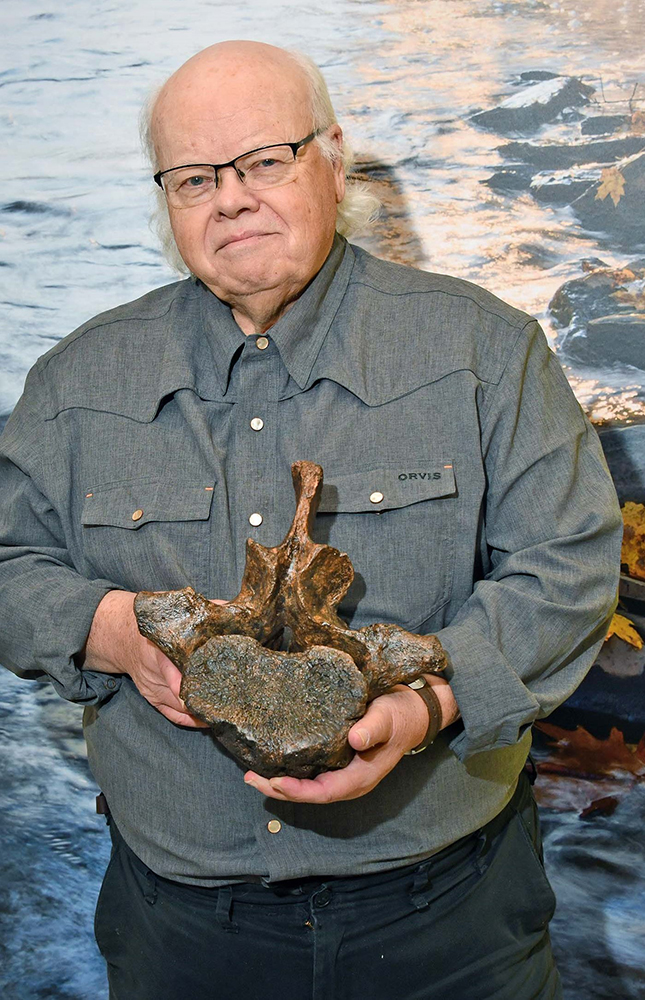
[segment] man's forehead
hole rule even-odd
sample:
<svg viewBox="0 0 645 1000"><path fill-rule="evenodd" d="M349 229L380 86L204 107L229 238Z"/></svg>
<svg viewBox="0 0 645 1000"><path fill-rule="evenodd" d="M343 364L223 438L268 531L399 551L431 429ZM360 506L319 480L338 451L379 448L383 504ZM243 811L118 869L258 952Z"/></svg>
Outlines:
<svg viewBox="0 0 645 1000"><path fill-rule="evenodd" d="M161 158L189 162L224 162L251 149L276 142L291 142L299 140L310 128L311 115L306 113L306 105L302 105L302 112L298 114L293 104L277 107L264 106L247 99L246 103L240 102L234 110L227 112L221 108L195 107L183 111L177 108L159 121L158 126L155 130L155 144Z"/></svg>
<svg viewBox="0 0 645 1000"><path fill-rule="evenodd" d="M153 112L153 127L157 149L186 143L201 143L205 140L234 144L231 156L247 148L273 141L293 141L302 137L290 134L294 128L308 130L311 125L311 111L306 77L300 67L291 61L285 66L272 60L256 59L242 66L238 59L229 59L189 63L170 79L161 91Z"/></svg>

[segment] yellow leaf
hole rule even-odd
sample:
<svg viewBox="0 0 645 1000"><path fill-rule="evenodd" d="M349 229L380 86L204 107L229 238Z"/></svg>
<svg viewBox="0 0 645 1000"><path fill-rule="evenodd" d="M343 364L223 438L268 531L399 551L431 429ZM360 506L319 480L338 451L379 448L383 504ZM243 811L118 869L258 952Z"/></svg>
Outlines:
<svg viewBox="0 0 645 1000"><path fill-rule="evenodd" d="M597 192L595 200L603 200L609 195L616 207L624 192L625 182L623 176L616 166L602 170L600 180L601 182Z"/></svg>
<svg viewBox="0 0 645 1000"><path fill-rule="evenodd" d="M624 616L617 613L613 615L608 632L605 638L605 641L614 635L638 649L643 648L643 640L635 629L632 622Z"/></svg>
<svg viewBox="0 0 645 1000"><path fill-rule="evenodd" d="M622 509L624 527L621 557L621 563L626 565L630 576L640 579L645 579L645 505L627 502Z"/></svg>

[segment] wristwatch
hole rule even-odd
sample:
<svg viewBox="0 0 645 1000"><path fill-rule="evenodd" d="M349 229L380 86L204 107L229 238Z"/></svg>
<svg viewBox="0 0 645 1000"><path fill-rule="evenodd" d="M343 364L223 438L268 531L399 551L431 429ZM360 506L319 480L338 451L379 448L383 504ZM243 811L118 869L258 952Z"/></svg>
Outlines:
<svg viewBox="0 0 645 1000"><path fill-rule="evenodd" d="M427 706L429 714L429 724L428 729L421 743L406 752L406 755L413 755L421 752L432 744L441 728L442 714L441 704L432 687L422 675L407 685L418 693Z"/></svg>

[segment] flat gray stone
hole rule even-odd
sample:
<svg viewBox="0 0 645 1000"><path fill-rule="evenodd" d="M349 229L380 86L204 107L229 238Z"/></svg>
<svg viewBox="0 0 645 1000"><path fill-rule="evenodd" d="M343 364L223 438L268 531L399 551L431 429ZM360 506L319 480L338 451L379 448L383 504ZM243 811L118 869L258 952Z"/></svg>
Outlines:
<svg viewBox="0 0 645 1000"><path fill-rule="evenodd" d="M535 131L544 124L553 121L564 109L584 105L588 103L595 89L574 77L553 77L549 76L517 91L494 108L476 113L470 119L474 124L496 132L505 133L513 132L530 133Z"/></svg>

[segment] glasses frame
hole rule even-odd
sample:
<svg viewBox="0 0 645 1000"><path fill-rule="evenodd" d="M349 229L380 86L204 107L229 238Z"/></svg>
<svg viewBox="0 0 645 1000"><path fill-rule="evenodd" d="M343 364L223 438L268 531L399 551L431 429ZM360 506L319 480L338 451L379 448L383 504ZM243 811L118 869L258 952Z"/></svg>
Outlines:
<svg viewBox="0 0 645 1000"><path fill-rule="evenodd" d="M294 162L296 162L297 154L300 149L309 143L320 134L322 130L318 129L296 142L274 143L246 151L228 162L219 164L201 163L182 164L172 168L156 172L153 176L155 183L167 194L163 186L162 179L165 175L175 171L193 167L209 167L213 169L215 174L215 191L219 186L219 171L231 166L235 171L241 183L245 183L244 179L236 165L238 161L252 154L277 147L289 147L293 154Z"/></svg>

